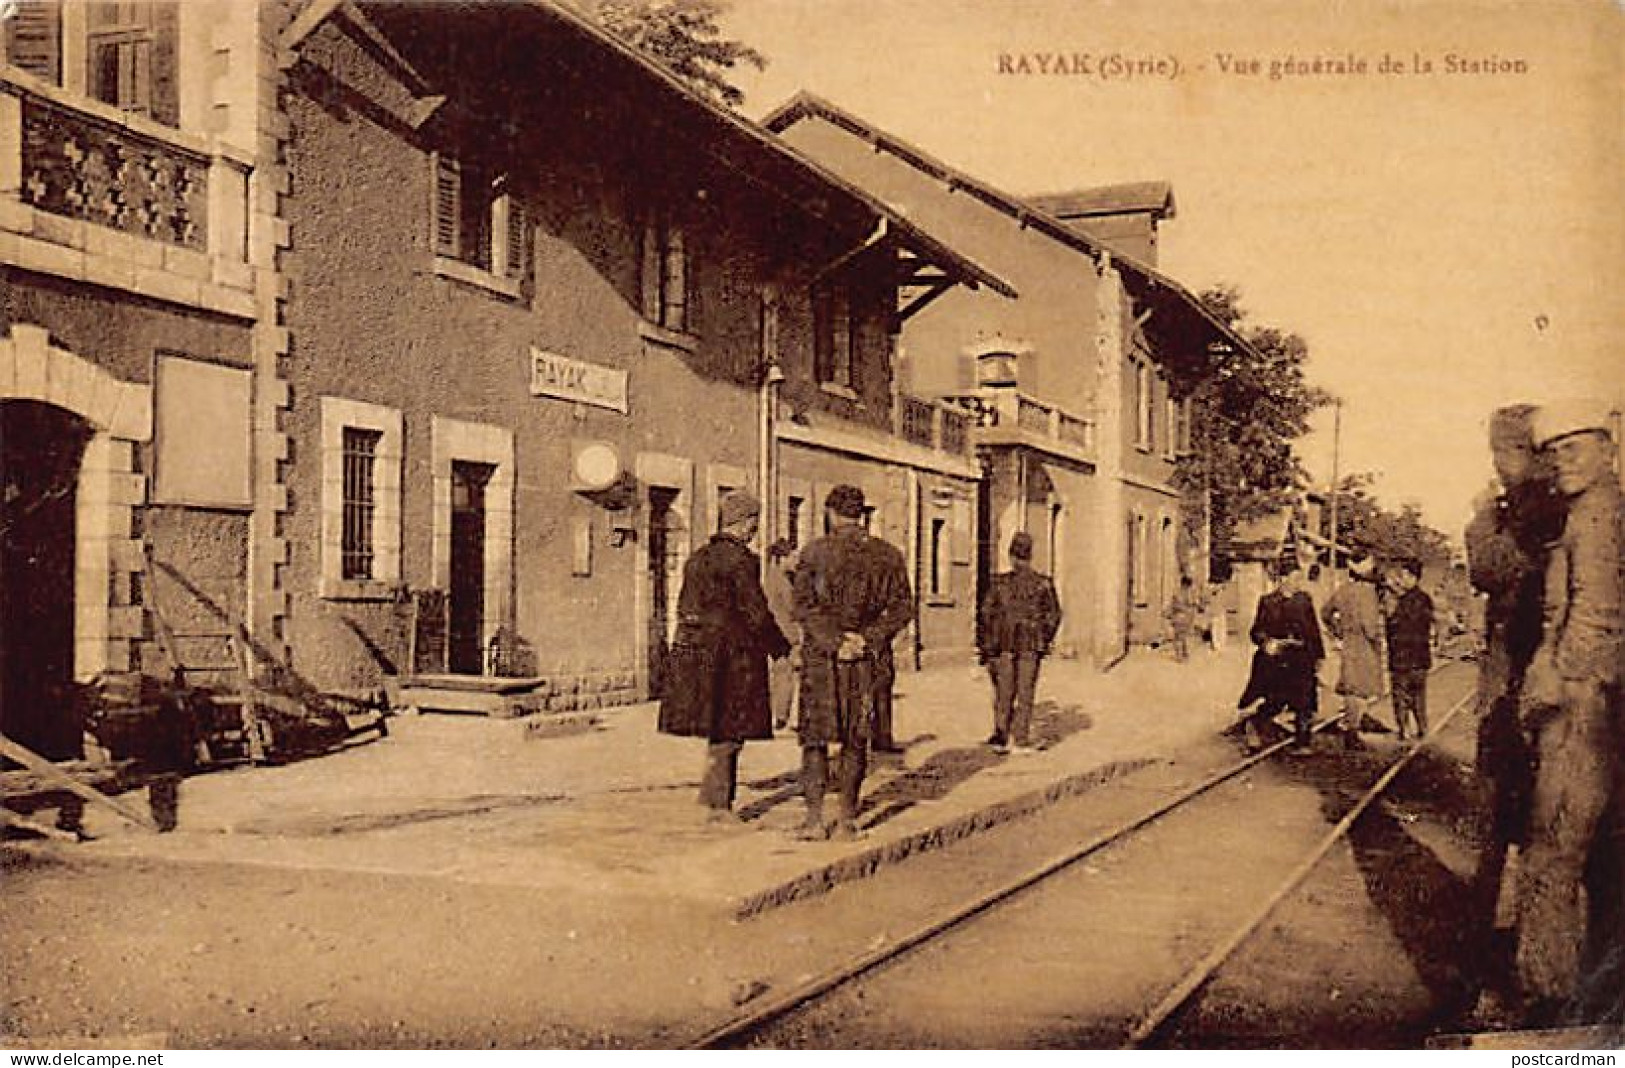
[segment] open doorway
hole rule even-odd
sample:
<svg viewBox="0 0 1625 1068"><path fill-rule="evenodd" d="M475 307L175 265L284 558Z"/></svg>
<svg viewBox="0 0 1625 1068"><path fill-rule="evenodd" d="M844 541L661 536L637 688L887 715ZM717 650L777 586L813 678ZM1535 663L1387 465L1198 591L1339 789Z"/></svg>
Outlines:
<svg viewBox="0 0 1625 1068"><path fill-rule="evenodd" d="M453 674L485 674L484 656L487 516L487 487L496 471L494 465L453 460L451 467L451 544L449 598L449 669Z"/></svg>
<svg viewBox="0 0 1625 1068"><path fill-rule="evenodd" d="M82 735L73 697L75 640L78 486L82 461L93 430L83 419L61 408L30 400L0 401L0 732L49 759L62 760L82 757Z"/></svg>

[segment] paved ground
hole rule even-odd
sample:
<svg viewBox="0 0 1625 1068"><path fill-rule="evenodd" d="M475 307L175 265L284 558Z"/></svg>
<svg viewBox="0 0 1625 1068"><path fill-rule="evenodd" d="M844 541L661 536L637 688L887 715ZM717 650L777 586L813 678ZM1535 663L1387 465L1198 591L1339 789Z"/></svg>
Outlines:
<svg viewBox="0 0 1625 1068"><path fill-rule="evenodd" d="M879 762L865 786L864 839L847 843L798 843L790 833L803 814L795 773L799 757L792 734L746 747L741 766L740 827L708 826L695 800L702 750L697 742L658 735L653 704L608 711L597 725L568 736L534 737L520 723L441 715L397 718L387 739L286 767L245 769L193 778L183 788L180 829L162 837L136 831L99 812L91 818L95 841L78 847L87 859L123 857L268 865L299 870L427 876L474 884L658 897L734 911L755 912L882 864L1124 773L1228 724L1246 667L1243 653L1233 649L1223 655L1202 651L1183 666L1156 652L1137 652L1104 675L1073 662L1048 663L1040 684L1037 732L1048 748L1031 756L1000 756L981 743L992 726L986 675L968 666L903 675L899 680L895 733L908 750L901 761Z"/></svg>

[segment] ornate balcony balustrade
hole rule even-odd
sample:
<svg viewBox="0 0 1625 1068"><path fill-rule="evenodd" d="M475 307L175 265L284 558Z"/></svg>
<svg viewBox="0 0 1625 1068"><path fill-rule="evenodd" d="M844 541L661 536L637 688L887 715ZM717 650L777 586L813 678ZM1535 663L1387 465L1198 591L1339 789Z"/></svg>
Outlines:
<svg viewBox="0 0 1625 1068"><path fill-rule="evenodd" d="M982 440L1012 443L1019 439L1035 444L1049 442L1057 443L1074 451L1092 455L1097 446L1094 421L1009 387L988 387L945 397L944 402L960 409L966 421L982 431Z"/></svg>
<svg viewBox="0 0 1625 1068"><path fill-rule="evenodd" d="M130 234L200 251L208 249L209 157L32 95L22 98L21 200L41 210L113 228Z"/></svg>
<svg viewBox="0 0 1625 1068"><path fill-rule="evenodd" d="M897 412L897 433L908 443L962 457L970 454L970 418L960 410L946 404L906 395L898 397Z"/></svg>

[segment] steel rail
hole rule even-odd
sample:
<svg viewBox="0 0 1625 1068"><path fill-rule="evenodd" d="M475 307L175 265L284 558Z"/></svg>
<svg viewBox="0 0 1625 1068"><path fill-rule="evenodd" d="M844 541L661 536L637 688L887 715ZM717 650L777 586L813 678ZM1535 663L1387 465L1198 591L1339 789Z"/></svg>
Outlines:
<svg viewBox="0 0 1625 1068"><path fill-rule="evenodd" d="M1290 736L1221 771L1055 857L1013 881L984 894L947 915L931 921L888 944L814 978L776 998L729 1019L683 1045L685 1049L714 1048L745 1035L922 944L1143 827L1294 744L1295 739ZM1317 733L1340 719L1334 715L1314 725Z"/></svg>
<svg viewBox="0 0 1625 1068"><path fill-rule="evenodd" d="M1393 763L1356 804L1322 839L1306 858L1300 862L1257 911L1239 925L1173 987L1155 1007L1129 1033L1123 1048L1138 1048L1193 996L1301 883L1419 752L1435 739L1449 721L1475 698L1477 690L1469 689L1428 732L1418 744Z"/></svg>

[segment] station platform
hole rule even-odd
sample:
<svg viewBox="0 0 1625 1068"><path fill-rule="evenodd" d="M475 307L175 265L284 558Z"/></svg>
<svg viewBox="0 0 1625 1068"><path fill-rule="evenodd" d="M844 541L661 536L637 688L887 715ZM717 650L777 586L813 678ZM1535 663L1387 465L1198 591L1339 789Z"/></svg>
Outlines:
<svg viewBox="0 0 1625 1068"><path fill-rule="evenodd" d="M110 813L87 812L92 841L67 847L85 855L404 875L563 893L684 901L744 918L811 895L1134 772L1229 725L1247 667L1247 651L1233 646L1223 653L1197 648L1188 662L1176 663L1166 651L1136 650L1106 673L1071 660L1046 661L1039 685L1034 735L1044 748L1032 754L1000 754L984 743L992 727L991 690L984 669L970 664L899 674L894 720L902 757L871 760L857 841L803 842L793 836L805 813L798 780L799 752L792 732L744 746L736 824L711 822L696 800L704 750L700 741L660 735L653 703L607 710L564 731L532 731L524 720L433 714L392 718L389 737L287 766L243 768L189 778L182 786L178 829L160 836L121 824Z"/></svg>

